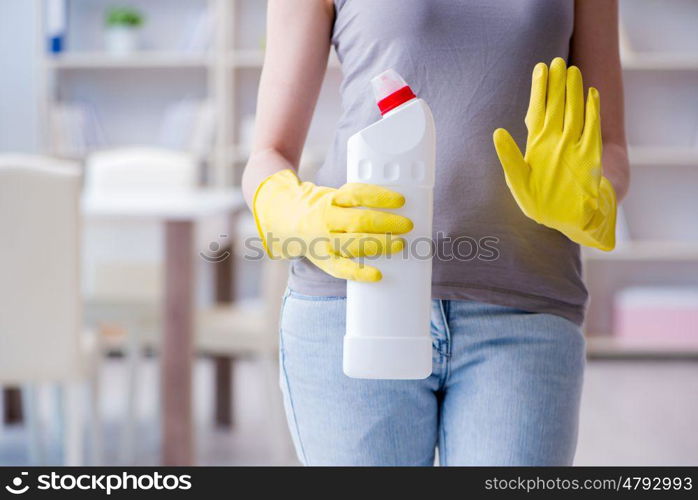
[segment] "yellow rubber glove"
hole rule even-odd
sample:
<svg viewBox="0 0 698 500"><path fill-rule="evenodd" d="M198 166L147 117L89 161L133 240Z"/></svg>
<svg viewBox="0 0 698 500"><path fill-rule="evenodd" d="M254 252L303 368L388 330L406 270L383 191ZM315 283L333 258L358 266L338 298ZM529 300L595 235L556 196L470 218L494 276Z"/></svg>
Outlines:
<svg viewBox="0 0 698 500"><path fill-rule="evenodd" d="M589 88L585 112L582 75L576 66L567 67L563 59L555 58L548 69L544 63L537 64L533 71L530 101L525 121L528 131L525 157L509 133L503 129L496 129L493 137L496 150L504 171L507 183L517 203L525 215L539 223L559 231L577 243L607 251L615 248L616 195L611 183L602 174L602 144L600 122L600 106L598 90Z"/></svg>
<svg viewBox="0 0 698 500"><path fill-rule="evenodd" d="M268 177L258 187L253 200L253 211L258 230L266 250L271 257L291 258L305 256L319 268L336 278L370 282L380 281L382 274L374 267L355 262L352 258L382 255L401 251L404 247L404 239L392 235L407 233L414 227L410 219L391 213L365 209L359 207L394 209L402 207L405 201L401 194L375 185L358 183L346 184L339 189L317 186L309 182L301 182L292 170L283 170Z"/></svg>

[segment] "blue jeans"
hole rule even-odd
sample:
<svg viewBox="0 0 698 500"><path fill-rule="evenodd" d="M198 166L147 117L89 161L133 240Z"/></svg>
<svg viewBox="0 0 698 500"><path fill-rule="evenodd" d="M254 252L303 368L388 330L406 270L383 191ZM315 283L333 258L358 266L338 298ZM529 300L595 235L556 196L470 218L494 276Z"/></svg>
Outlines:
<svg viewBox="0 0 698 500"><path fill-rule="evenodd" d="M340 297L310 297L287 291L284 298L280 334L281 382L289 425L299 458L305 465L433 465L437 447L441 465L571 465L576 447L579 407L585 358L584 339L579 327L564 318L548 314L531 313L506 307L467 301L433 300L431 330L433 342L433 374L426 379L414 381L350 379L342 373L342 344L345 331L345 299Z"/></svg>

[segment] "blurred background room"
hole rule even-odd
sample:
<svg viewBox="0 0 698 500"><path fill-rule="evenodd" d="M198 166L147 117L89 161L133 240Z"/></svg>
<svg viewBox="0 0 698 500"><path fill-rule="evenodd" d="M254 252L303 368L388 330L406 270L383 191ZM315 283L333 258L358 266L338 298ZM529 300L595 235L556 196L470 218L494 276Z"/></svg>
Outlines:
<svg viewBox="0 0 698 500"><path fill-rule="evenodd" d="M297 465L286 425L278 382L277 323L287 264L263 259L253 222L238 188L253 134L257 87L264 57L266 0L0 0L0 432L0 465L53 464L154 465ZM610 253L585 251L585 274L591 297L586 324L588 355L576 465L698 465L698 37L698 0L622 0L620 27L632 184L621 210L617 249ZM301 178L311 179L329 145L340 110L341 66L332 54L301 164Z"/></svg>

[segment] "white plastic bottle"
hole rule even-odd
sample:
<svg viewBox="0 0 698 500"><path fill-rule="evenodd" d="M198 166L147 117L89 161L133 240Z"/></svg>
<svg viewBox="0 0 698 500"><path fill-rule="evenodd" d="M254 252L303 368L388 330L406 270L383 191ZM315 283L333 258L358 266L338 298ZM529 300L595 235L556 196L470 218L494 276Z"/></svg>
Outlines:
<svg viewBox="0 0 698 500"><path fill-rule="evenodd" d="M373 265L382 271L382 280L375 283L347 282L347 313L343 363L344 373L350 377L374 379L420 379L428 377L432 371L432 345L430 336L433 190L435 173L435 129L432 114L427 104L416 96L402 78L393 70L387 70L372 80L373 90L382 115L380 120L349 138L347 154L347 182L371 183L387 187L403 194L406 200L405 207L392 211L412 219L414 229L405 236L407 250L400 254L365 260L366 264Z"/></svg>

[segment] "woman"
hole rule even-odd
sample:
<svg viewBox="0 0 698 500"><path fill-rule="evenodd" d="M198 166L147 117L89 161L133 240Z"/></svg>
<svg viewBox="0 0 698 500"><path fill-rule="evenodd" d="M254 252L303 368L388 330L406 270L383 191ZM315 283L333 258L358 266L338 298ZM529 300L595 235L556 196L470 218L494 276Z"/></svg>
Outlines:
<svg viewBox="0 0 698 500"><path fill-rule="evenodd" d="M260 84L255 145L242 182L244 191L270 255L302 258L294 261L281 319L282 386L291 430L301 462L312 465L433 465L436 448L442 465L571 465L575 450L584 361L584 341L580 328L588 295L580 277L579 243L607 250L613 248L616 204L627 192L629 172L623 123L621 70L618 56L617 3L609 0L462 0L269 0L267 55ZM434 214L434 239L445 251L434 259L432 293L433 375L422 381L377 381L349 379L342 374L341 349L345 325L345 279L380 280L380 269L359 265L350 258L400 251L403 241L389 236L409 232L411 221L379 210L402 206L402 195L372 185L344 185L347 137L380 118L369 90L369 78L393 67L432 108L437 130L437 173ZM332 45L336 48L345 75L341 88L343 111L330 152L314 183L300 183L295 174ZM463 259L449 255L448 243L459 236L496 238L498 259ZM343 248L320 245L311 256L307 245L319 237L343 238L349 236L371 242ZM585 100L581 73L589 90Z"/></svg>

